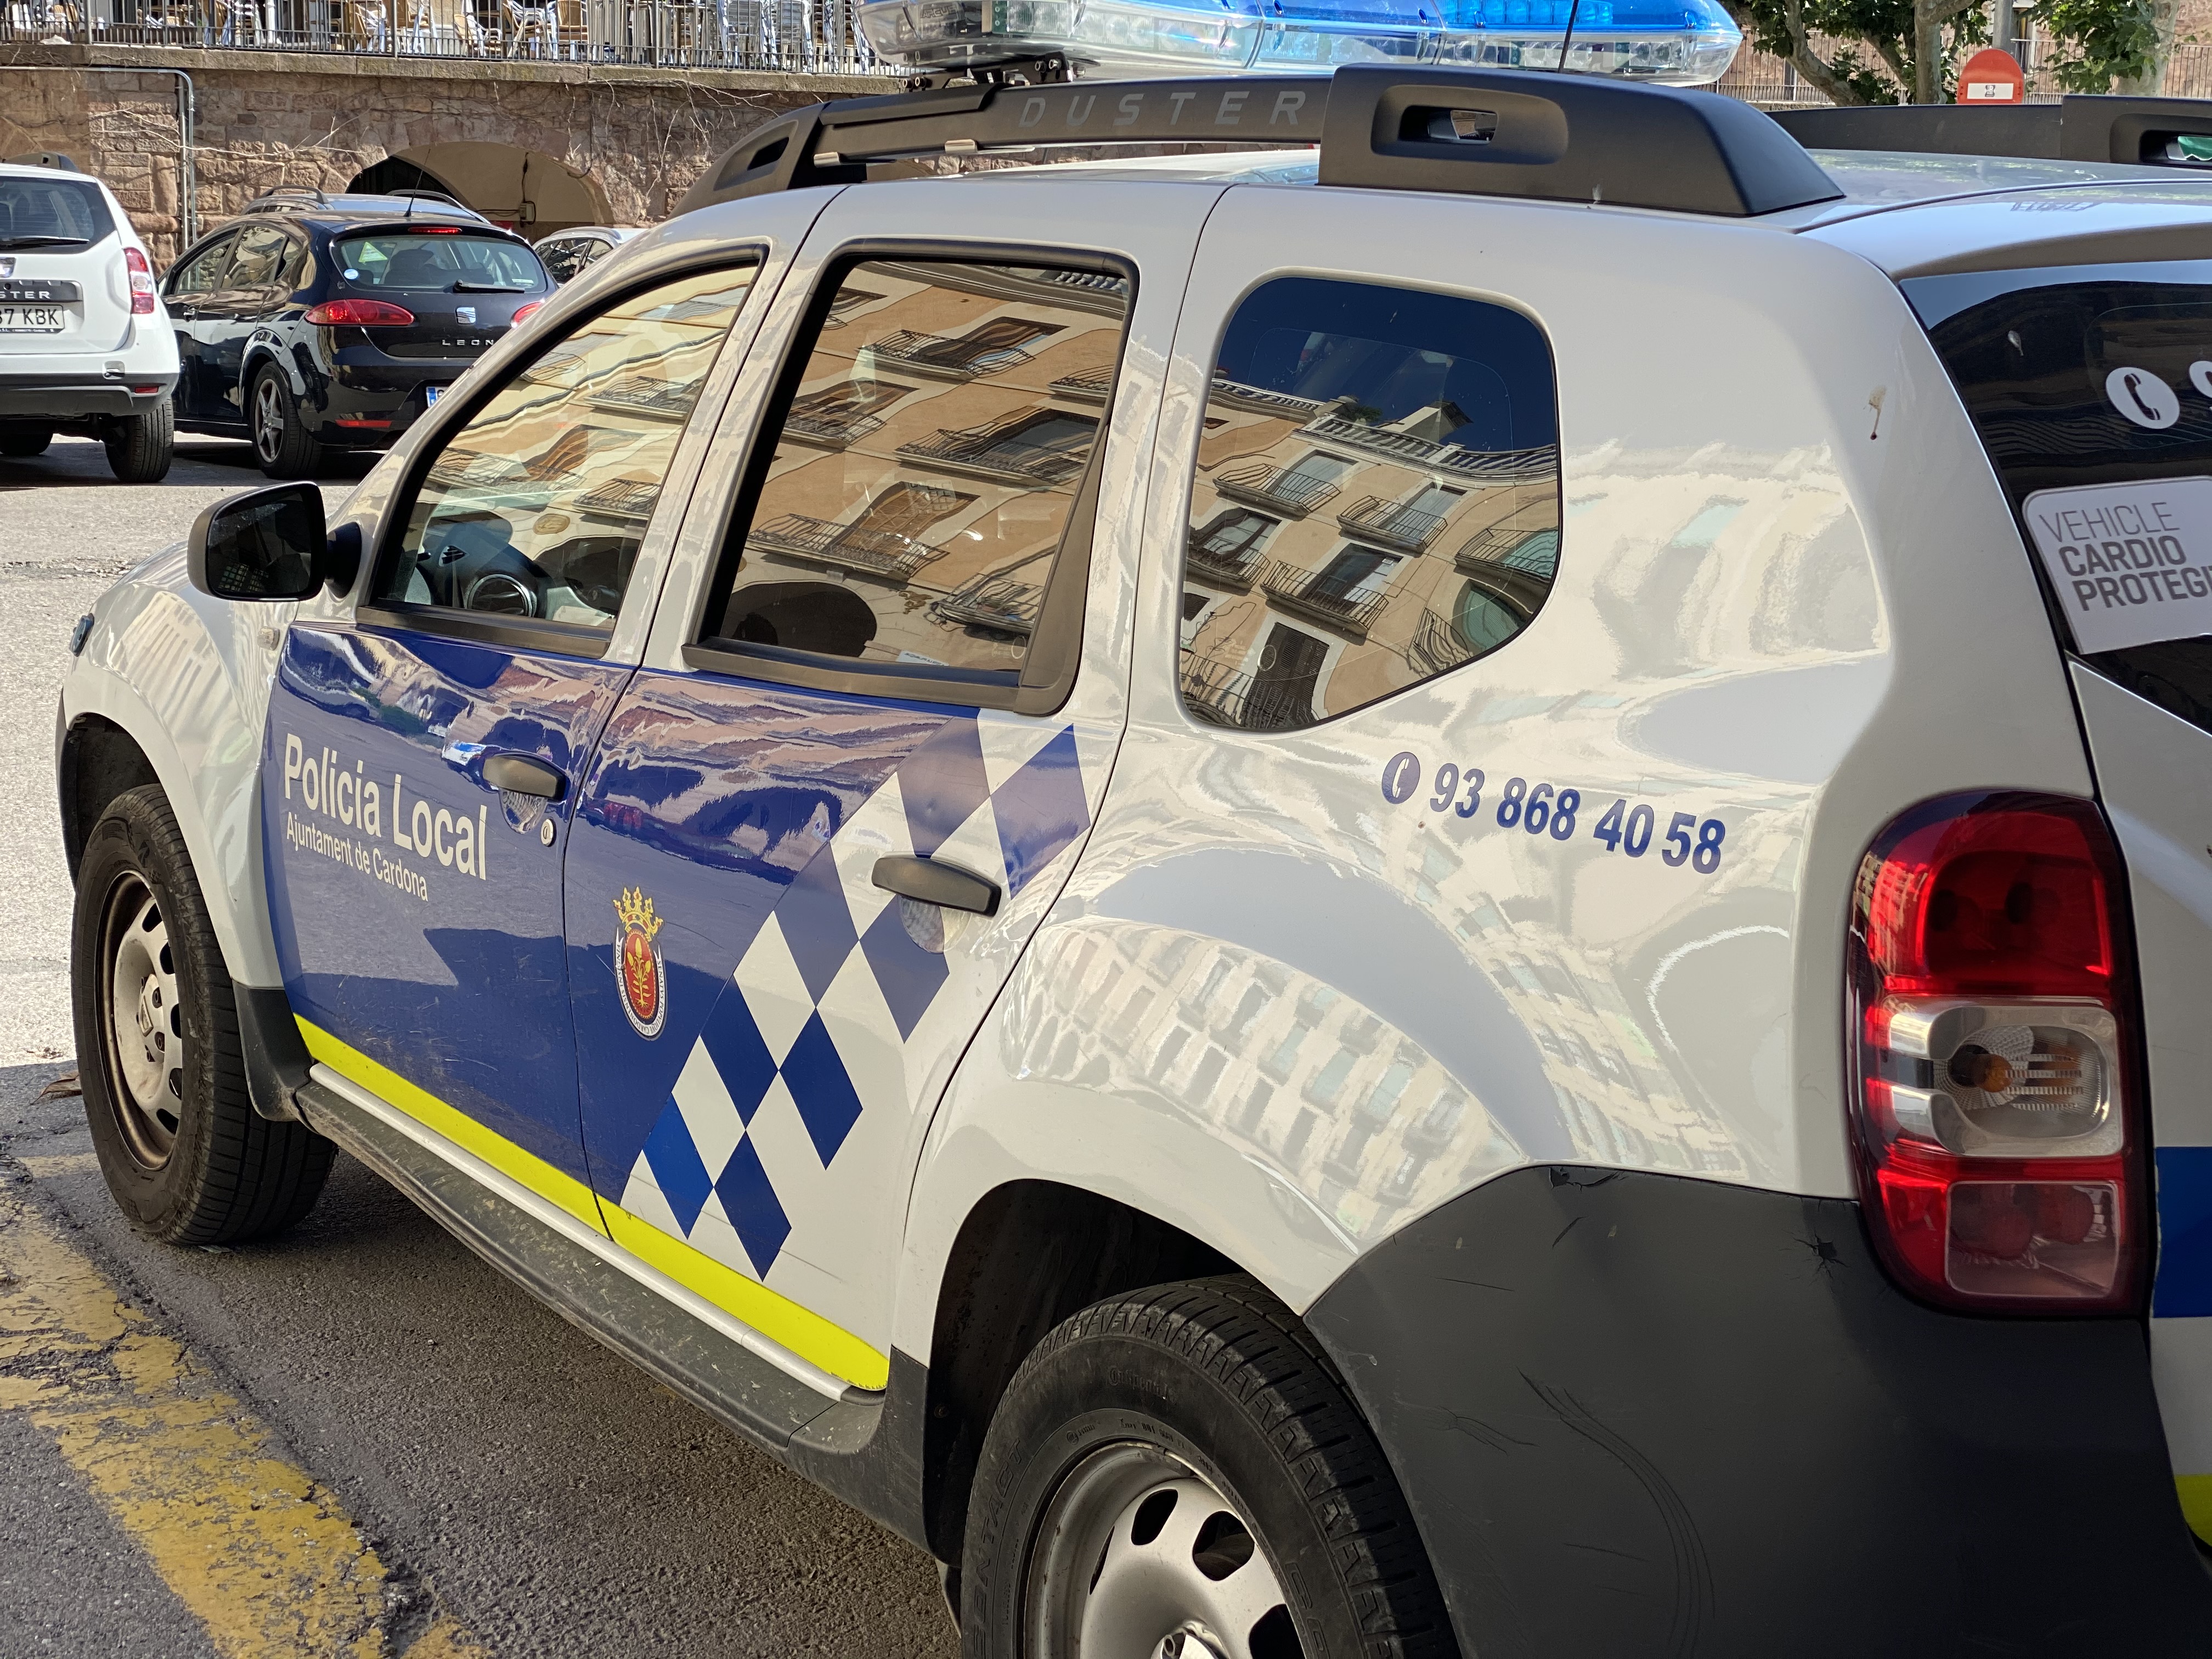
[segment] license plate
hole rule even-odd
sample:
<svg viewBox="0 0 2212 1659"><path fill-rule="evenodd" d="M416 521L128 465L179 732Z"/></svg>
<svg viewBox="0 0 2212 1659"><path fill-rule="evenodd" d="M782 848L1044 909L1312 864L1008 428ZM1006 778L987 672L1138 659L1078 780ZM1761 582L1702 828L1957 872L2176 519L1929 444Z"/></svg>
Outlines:
<svg viewBox="0 0 2212 1659"><path fill-rule="evenodd" d="M437 386L425 386L424 390L426 406L434 405L446 388Z"/></svg>
<svg viewBox="0 0 2212 1659"><path fill-rule="evenodd" d="M0 306L0 333L57 333L65 331L69 313L58 307L30 307Z"/></svg>

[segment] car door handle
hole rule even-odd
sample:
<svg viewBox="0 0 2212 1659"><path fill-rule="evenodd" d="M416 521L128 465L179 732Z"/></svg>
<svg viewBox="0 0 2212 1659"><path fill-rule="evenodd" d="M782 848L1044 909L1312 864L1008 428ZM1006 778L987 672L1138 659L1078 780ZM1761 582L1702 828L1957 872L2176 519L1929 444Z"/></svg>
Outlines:
<svg viewBox="0 0 2212 1659"><path fill-rule="evenodd" d="M981 876L954 865L918 857L895 855L879 858L872 868L872 881L876 887L919 902L988 916L994 915L1002 896L999 886Z"/></svg>
<svg viewBox="0 0 2212 1659"><path fill-rule="evenodd" d="M485 759L481 773L486 784L496 789L554 800L559 799L566 784L562 774L543 762L518 754L499 754Z"/></svg>

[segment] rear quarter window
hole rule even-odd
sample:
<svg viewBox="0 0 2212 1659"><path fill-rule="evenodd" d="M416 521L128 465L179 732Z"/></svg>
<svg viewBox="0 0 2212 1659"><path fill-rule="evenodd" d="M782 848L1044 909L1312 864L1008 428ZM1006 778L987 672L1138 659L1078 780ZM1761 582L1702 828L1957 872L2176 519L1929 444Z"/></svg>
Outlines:
<svg viewBox="0 0 2212 1659"><path fill-rule="evenodd" d="M1264 284L1239 304L1217 356L1200 442L1183 563L1179 679L1187 711L1206 723L1261 731L1295 731L1352 711L1499 649L1526 628L1550 594L1561 546L1554 376L1547 343L1534 322L1503 305L1354 282L1284 277Z"/></svg>

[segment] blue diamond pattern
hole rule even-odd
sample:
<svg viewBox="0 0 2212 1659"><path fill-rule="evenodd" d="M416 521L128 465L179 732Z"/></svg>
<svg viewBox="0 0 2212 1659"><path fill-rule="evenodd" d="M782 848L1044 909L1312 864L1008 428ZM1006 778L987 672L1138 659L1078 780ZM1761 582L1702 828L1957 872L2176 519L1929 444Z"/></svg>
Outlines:
<svg viewBox="0 0 2212 1659"><path fill-rule="evenodd" d="M1078 752L1072 726L1062 730L991 797L1007 872L1010 895L1017 893L1090 826Z"/></svg>
<svg viewBox="0 0 2212 1659"><path fill-rule="evenodd" d="M861 1113L862 1104L818 1010L811 1018L783 1062L782 1075L824 1167L830 1164Z"/></svg>
<svg viewBox="0 0 2212 1659"><path fill-rule="evenodd" d="M663 1109L643 1147L654 1182L684 1231L690 1233L713 1188L713 1181L701 1158L678 1105L672 1097Z"/></svg>
<svg viewBox="0 0 2212 1659"><path fill-rule="evenodd" d="M777 1073L775 1062L743 995L727 988L715 1002L700 1036L741 1120L749 1124Z"/></svg>
<svg viewBox="0 0 2212 1659"><path fill-rule="evenodd" d="M714 1189L757 1275L765 1276L793 1228L750 1139L739 1141Z"/></svg>
<svg viewBox="0 0 2212 1659"><path fill-rule="evenodd" d="M914 853L920 857L933 857L943 842L971 817L989 793L976 721L972 717L950 720L898 768L898 775Z"/></svg>
<svg viewBox="0 0 2212 1659"><path fill-rule="evenodd" d="M841 876L827 844L813 856L788 888L775 911L783 935L811 997L818 1003L859 939L842 890Z"/></svg>
<svg viewBox="0 0 2212 1659"><path fill-rule="evenodd" d="M902 903L895 900L882 910L860 942L902 1040L908 1038L950 975L944 955L926 950L915 942L902 920Z"/></svg>

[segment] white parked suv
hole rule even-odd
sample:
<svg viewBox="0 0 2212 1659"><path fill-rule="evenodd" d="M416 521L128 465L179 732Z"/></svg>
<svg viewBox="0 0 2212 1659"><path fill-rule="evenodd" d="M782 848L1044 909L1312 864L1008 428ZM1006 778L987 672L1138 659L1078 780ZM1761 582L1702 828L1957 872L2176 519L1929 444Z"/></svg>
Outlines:
<svg viewBox="0 0 2212 1659"><path fill-rule="evenodd" d="M170 393L178 378L179 360L171 326L156 292L152 263L122 206L106 185L66 165L35 166L0 162L0 455L22 457L41 453L61 431L100 439L116 477L127 483L155 482L167 475L174 434Z"/></svg>
<svg viewBox="0 0 2212 1659"><path fill-rule="evenodd" d="M63 693L59 751L84 1098L110 1189L143 1228L180 1244L264 1237L304 1214L343 1146L586 1331L941 1560L969 1659L2202 1654L2212 1630L2212 179L2141 164L2212 128L2205 106L2092 99L1942 138L2009 154L1939 155L1914 111L1814 150L1741 103L1586 77L1379 67L1207 81L955 84L798 112L747 137L674 218L591 268L482 359L326 520L312 485L238 496L100 600ZM915 157L1197 132L1275 149L911 178Z"/></svg>

